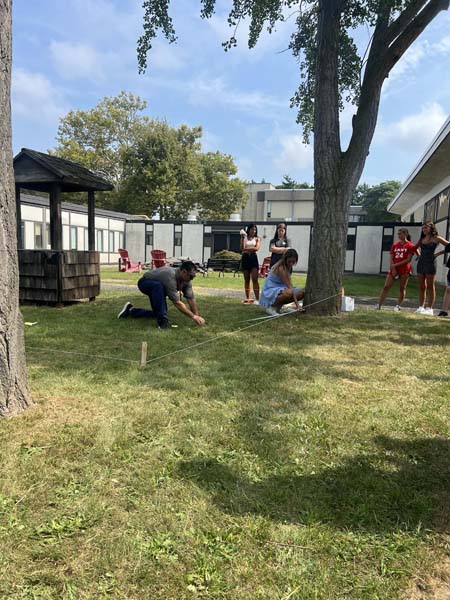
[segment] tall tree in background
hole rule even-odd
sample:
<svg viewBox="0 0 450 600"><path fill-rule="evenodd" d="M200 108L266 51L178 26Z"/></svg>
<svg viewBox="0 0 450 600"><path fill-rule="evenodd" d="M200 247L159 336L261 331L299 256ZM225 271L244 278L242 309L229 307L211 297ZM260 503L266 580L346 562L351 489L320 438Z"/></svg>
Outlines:
<svg viewBox="0 0 450 600"><path fill-rule="evenodd" d="M348 212L354 191L362 174L376 125L383 82L406 51L439 13L448 9L450 0L233 0L228 22L235 30L243 20L248 19L250 24L248 45L254 47L264 26L271 32L278 22L284 20L286 9L297 8L296 30L292 35L290 47L300 66L301 83L291 102L299 108L298 123L302 125L305 141L314 133L314 183L315 195L314 226L306 290L306 304L321 301L312 308L318 313L333 314L339 311L339 298L345 261ZM176 37L169 11L170 0L146 0L144 7L143 34L138 41L138 60L141 71L145 70L147 54L159 29L173 43ZM352 102L356 108L352 123L352 134L346 150L341 147L339 114L345 102ZM352 32L361 27L369 28L372 32L370 43L363 56L359 56ZM201 17L208 18L214 14L217 0L201 0ZM236 38L234 34L224 45L226 49L236 45Z"/></svg>
<svg viewBox="0 0 450 600"><path fill-rule="evenodd" d="M283 176L282 184L275 186L278 189L311 189L314 187L307 182L298 182L289 175L287 174Z"/></svg>
<svg viewBox="0 0 450 600"><path fill-rule="evenodd" d="M200 175L195 196L195 201L199 211L200 219L205 220L224 220L239 207L244 206L247 200L247 195L245 191L246 185L243 181L234 177L237 173L237 169L231 156L217 152L210 152L199 155Z"/></svg>
<svg viewBox="0 0 450 600"><path fill-rule="evenodd" d="M152 216L158 212L160 219L184 219L193 208L195 203L192 191L197 185L199 174L198 153L200 149L201 127L190 128L184 125L177 129L170 127L166 121L153 121L140 130L134 141L123 154L123 179L117 207L128 212Z"/></svg>
<svg viewBox="0 0 450 600"><path fill-rule="evenodd" d="M21 411L32 403L27 383L25 352L23 330L23 322L19 309L19 279L17 245L15 192L12 156L10 98L11 80L11 0L0 0L0 206L0 253L2 266L0 270L0 416L8 416Z"/></svg>
<svg viewBox="0 0 450 600"><path fill-rule="evenodd" d="M117 97L105 97L93 108L87 111L79 110L72 110L65 117L61 118L56 139L58 145L53 153L61 157L78 163L94 171L114 184L115 188L114 192L106 192L97 194L97 205L114 209L117 194L120 190L123 177L123 169L122 160L123 154L132 144L140 129L150 122L149 118L141 114L148 104L138 96L122 91ZM80 201L84 203L85 199L83 194ZM76 200L76 196L70 199Z"/></svg>
<svg viewBox="0 0 450 600"><path fill-rule="evenodd" d="M366 213L364 217L364 222L370 222L393 221L399 220L399 215L394 214L387 211L387 207L398 193L401 187L401 182L392 180L372 186L365 184L358 185L353 196L352 203L358 204L362 206ZM354 202L356 196L357 202Z"/></svg>

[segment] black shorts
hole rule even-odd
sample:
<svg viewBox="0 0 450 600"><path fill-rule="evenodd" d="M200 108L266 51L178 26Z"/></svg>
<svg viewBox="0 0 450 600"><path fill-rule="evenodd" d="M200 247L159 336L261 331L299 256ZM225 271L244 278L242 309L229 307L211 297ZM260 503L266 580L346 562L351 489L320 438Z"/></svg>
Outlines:
<svg viewBox="0 0 450 600"><path fill-rule="evenodd" d="M256 254L257 253L246 254L248 253L243 253L242 255L241 266L242 271L246 270L250 271L254 269L258 269L259 267L258 258Z"/></svg>

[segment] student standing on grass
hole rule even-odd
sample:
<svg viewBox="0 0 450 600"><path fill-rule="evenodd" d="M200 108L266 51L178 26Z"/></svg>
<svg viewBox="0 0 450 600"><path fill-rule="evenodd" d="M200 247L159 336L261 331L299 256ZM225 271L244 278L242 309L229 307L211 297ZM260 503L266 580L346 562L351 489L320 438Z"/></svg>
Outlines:
<svg viewBox="0 0 450 600"><path fill-rule="evenodd" d="M440 317L448 317L448 314L450 306L450 257L449 255L446 265L448 269L447 276L447 285L444 294L442 308L438 315ZM446 245L446 249L440 252L435 255L436 257L448 252L450 252L450 244Z"/></svg>
<svg viewBox="0 0 450 600"><path fill-rule="evenodd" d="M292 286L291 276L293 267L298 261L298 253L293 249L288 249L270 271L268 276L265 281L260 300L260 305L266 308L266 312L272 316L278 315L283 305L294 302L296 308L291 310L299 310L300 308L298 301L304 297L304 292L298 288Z"/></svg>
<svg viewBox="0 0 450 600"><path fill-rule="evenodd" d="M269 247L271 254L270 269L277 262L290 246L290 242L287 236L287 225L283 222L278 224L277 224L275 233L274 238L270 242Z"/></svg>
<svg viewBox="0 0 450 600"><path fill-rule="evenodd" d="M244 283L246 300L248 301L250 296L250 279L251 279L256 302L254 303L258 304L259 298L259 289L258 274L259 266L257 252L260 249L261 241L257 234L257 228L255 224L252 223L247 226L246 230L241 232L240 248L242 252L241 267L244 277Z"/></svg>
<svg viewBox="0 0 450 600"><path fill-rule="evenodd" d="M179 268L175 268L166 266L145 272L142 278L138 281L137 285L140 291L149 297L152 310L135 307L128 301L118 315L119 320L126 317L139 318L155 318L160 329L169 329L171 326L167 318L167 309L166 296L170 299L178 310L191 319L198 325L202 325L206 322L199 314L192 287L192 281L196 274L196 266L190 261L183 261ZM182 295L187 299L187 307L182 300Z"/></svg>
<svg viewBox="0 0 450 600"><path fill-rule="evenodd" d="M411 260L416 251L416 247L412 242L408 230L402 227L398 232L399 241L395 242L392 246L390 252L391 257L390 264L390 269L387 275L384 286L381 292L376 308L381 309L389 291L398 277L400 288L397 304L393 310L400 311L401 307L406 295L406 289L409 278L412 272L411 265Z"/></svg>
<svg viewBox="0 0 450 600"><path fill-rule="evenodd" d="M423 224L420 240L416 243L416 248L420 250L420 254L417 267L417 274L419 281L419 307L416 312L422 314L433 315L433 307L435 299L436 256L435 251L439 244L448 245L449 241L439 236L435 225L430 220ZM426 296L428 301L428 307L425 309L425 302Z"/></svg>

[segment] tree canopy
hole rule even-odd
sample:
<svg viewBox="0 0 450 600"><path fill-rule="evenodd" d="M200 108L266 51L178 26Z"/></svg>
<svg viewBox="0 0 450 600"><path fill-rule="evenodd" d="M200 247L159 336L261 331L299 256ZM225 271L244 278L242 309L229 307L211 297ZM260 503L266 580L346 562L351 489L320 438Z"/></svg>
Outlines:
<svg viewBox="0 0 450 600"><path fill-rule="evenodd" d="M275 187L278 189L312 189L314 185L312 185L307 182L298 182L293 178L287 174L283 176L281 184Z"/></svg>
<svg viewBox="0 0 450 600"><path fill-rule="evenodd" d="M387 207L391 201L395 198L401 187L401 182L395 180L391 180L372 186L365 184L358 186L355 192L359 190L360 202L359 202L365 211L364 222L370 222L393 221L399 220L399 215L394 214L387 211Z"/></svg>
<svg viewBox="0 0 450 600"><path fill-rule="evenodd" d="M161 218L184 219L195 209L204 218L226 219L238 207L245 202L244 183L236 177L237 169L231 156L220 153L203 153L201 149L202 128L183 125L173 128L164 120L151 119L141 113L147 106L146 102L130 93L122 92L116 97L106 97L93 108L87 111L73 110L61 119L57 137L58 147L53 151L59 156L79 163L97 172L114 183L115 191L98 194L98 205L108 208L152 216L158 213Z"/></svg>

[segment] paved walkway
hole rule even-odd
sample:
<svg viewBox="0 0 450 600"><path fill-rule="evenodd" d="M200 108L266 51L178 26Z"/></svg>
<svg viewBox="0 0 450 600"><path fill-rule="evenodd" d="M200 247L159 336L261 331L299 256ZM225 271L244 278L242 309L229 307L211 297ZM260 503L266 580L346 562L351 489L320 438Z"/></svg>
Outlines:
<svg viewBox="0 0 450 600"><path fill-rule="evenodd" d="M220 296L234 298L243 298L243 294L241 290L200 287L196 287L195 292L197 296L207 295L212 296ZM113 280L102 280L101 285L102 289L113 291L127 291L136 292L137 288L136 285L121 284L117 283ZM358 297L354 299L357 306L374 307L377 303L379 297ZM414 311L417 307L417 301L406 299L403 304L403 310ZM384 304L384 308L393 309L397 302L397 298L387 298Z"/></svg>

